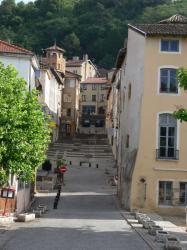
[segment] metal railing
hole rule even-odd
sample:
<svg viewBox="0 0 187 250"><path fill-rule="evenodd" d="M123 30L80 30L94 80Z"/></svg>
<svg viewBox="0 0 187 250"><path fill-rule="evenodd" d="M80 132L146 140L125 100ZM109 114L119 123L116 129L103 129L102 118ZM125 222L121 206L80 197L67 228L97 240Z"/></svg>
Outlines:
<svg viewBox="0 0 187 250"><path fill-rule="evenodd" d="M156 159L163 159L168 160L166 159L171 160L169 159L179 160L179 150L174 149L173 151L169 152L169 150L165 150L164 154L160 149L156 149Z"/></svg>

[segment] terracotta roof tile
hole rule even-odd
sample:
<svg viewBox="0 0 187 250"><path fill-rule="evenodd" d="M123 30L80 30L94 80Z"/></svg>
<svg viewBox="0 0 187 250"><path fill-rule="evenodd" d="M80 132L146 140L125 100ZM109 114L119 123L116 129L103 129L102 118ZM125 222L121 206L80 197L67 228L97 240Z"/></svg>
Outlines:
<svg viewBox="0 0 187 250"><path fill-rule="evenodd" d="M31 55L34 54L30 51L26 49L19 47L15 45L10 44L7 42L0 40L0 52L8 53L12 53L23 54Z"/></svg>
<svg viewBox="0 0 187 250"><path fill-rule="evenodd" d="M85 60L68 60L66 63L67 68L69 66L75 66L73 65L77 66L81 66L84 61L85 63Z"/></svg>
<svg viewBox="0 0 187 250"><path fill-rule="evenodd" d="M144 24L142 25L129 25L129 27L144 35L153 36L163 35L164 36L187 36L187 24Z"/></svg>
<svg viewBox="0 0 187 250"><path fill-rule="evenodd" d="M156 24L145 24L129 25L130 28L143 35L152 36L160 36L158 35L167 36L187 36L187 18L183 16L177 14L172 16L167 19L163 20Z"/></svg>

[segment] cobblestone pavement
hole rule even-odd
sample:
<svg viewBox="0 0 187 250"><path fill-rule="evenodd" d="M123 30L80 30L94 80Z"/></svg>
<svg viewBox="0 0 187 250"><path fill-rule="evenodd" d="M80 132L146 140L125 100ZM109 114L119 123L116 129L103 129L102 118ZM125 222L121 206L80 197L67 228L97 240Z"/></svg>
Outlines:
<svg viewBox="0 0 187 250"><path fill-rule="evenodd" d="M65 186L61 195L57 210L53 210L53 203L56 193L40 194L37 202L48 205L49 211L43 217L33 222L27 223L16 223L14 227L7 235L3 245L0 244L0 250L136 250L134 249L146 250L150 249L135 231L124 220L116 206L114 196L114 190L107 182L107 178L104 169L100 169L83 167L69 167L68 171L65 177Z"/></svg>

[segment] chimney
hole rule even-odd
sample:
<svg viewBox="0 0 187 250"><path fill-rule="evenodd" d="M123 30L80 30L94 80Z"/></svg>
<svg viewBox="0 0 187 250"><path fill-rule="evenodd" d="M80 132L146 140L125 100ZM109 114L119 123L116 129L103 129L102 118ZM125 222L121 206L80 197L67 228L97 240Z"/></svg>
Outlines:
<svg viewBox="0 0 187 250"><path fill-rule="evenodd" d="M79 57L78 56L74 56L73 59L73 61L78 61L79 59Z"/></svg>
<svg viewBox="0 0 187 250"><path fill-rule="evenodd" d="M83 60L86 61L88 60L88 54L84 54L86 55L83 55Z"/></svg>

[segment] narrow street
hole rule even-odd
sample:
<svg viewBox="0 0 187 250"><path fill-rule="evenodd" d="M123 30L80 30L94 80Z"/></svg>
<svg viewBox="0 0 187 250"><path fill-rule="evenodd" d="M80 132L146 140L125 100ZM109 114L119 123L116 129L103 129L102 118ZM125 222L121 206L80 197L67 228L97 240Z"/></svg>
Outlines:
<svg viewBox="0 0 187 250"><path fill-rule="evenodd" d="M122 217L117 207L114 196L115 188L111 186L107 183L107 176L102 168L76 167L70 166L65 177L65 186L61 195L57 210L53 210L53 203L56 193L40 194L40 198L38 198L38 203L47 204L49 210L42 218L38 219L34 222L28 223L16 223L15 230L10 231L7 235L7 239L1 250L80 250L122 250L149 249L142 239L130 227Z"/></svg>

